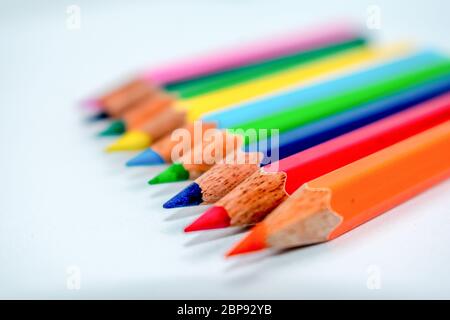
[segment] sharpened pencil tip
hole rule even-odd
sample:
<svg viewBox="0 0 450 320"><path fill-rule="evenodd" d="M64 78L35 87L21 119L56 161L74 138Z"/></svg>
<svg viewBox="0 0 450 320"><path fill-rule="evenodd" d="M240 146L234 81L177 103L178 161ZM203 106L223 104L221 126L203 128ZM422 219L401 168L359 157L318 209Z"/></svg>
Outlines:
<svg viewBox="0 0 450 320"><path fill-rule="evenodd" d="M198 205L203 202L202 197L202 191L199 185L194 182L169 200L163 204L163 208L168 208L166 209L173 208L191 206Z"/></svg>
<svg viewBox="0 0 450 320"><path fill-rule="evenodd" d="M230 218L227 212L223 207L219 206L214 206L210 208L196 220L191 224L184 229L185 232L189 232L205 230L214 229L225 228L230 226Z"/></svg>
<svg viewBox="0 0 450 320"><path fill-rule="evenodd" d="M165 170L155 177L148 181L148 184L152 185L166 183L184 181L189 179L189 173L184 167L182 164L177 163L170 166Z"/></svg>
<svg viewBox="0 0 450 320"><path fill-rule="evenodd" d="M90 122L95 122L110 118L109 117L109 114L103 111L101 111L91 116L86 120Z"/></svg>
<svg viewBox="0 0 450 320"><path fill-rule="evenodd" d="M260 223L251 229L250 233L239 242L229 251L226 253L226 257L258 251L265 249L267 246L266 242L267 232L264 223Z"/></svg>
<svg viewBox="0 0 450 320"><path fill-rule="evenodd" d="M121 120L115 120L117 121L113 121L106 129L99 133L99 136L114 136L124 134L126 131L126 124Z"/></svg>
<svg viewBox="0 0 450 320"><path fill-rule="evenodd" d="M149 146L151 142L151 137L147 134L143 132L137 131L130 131L125 134L111 145L107 147L106 152L125 151L130 151L141 150Z"/></svg>
<svg viewBox="0 0 450 320"><path fill-rule="evenodd" d="M144 166L157 165L164 164L165 162L163 158L155 151L151 148L149 148L144 151L128 161L126 164L128 166Z"/></svg>

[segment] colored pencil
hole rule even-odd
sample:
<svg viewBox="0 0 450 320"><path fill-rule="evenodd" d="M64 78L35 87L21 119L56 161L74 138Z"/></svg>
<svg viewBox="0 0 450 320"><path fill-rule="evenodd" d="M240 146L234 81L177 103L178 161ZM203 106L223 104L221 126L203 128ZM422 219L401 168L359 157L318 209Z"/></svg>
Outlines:
<svg viewBox="0 0 450 320"><path fill-rule="evenodd" d="M237 103L281 90L308 83L332 74L345 71L349 72L351 66L356 68L362 64L368 63L374 59L390 56L400 52L404 52L405 46L396 46L391 47L354 49L348 52L337 55L281 72L274 75L266 76L251 82L242 84L221 90L195 98L187 100L182 103L177 103L166 109L166 113L170 113L173 118L184 117L186 122L194 121L206 113L225 108ZM107 151L119 151L125 149L125 145L120 139L107 148ZM146 136L147 141L151 141L149 133L145 131L134 131L124 134L123 139L128 140L127 134L135 136ZM159 116L168 119L169 116L160 114ZM142 145L142 149L148 147L148 145ZM152 121L158 121L158 119L152 119ZM171 131L166 130L165 134Z"/></svg>
<svg viewBox="0 0 450 320"><path fill-rule="evenodd" d="M117 113L122 108L126 108L142 97L148 89L184 81L236 68L290 54L315 48L340 39L348 39L360 33L358 29L348 23L331 24L324 25L286 35L246 44L247 45L225 50L221 50L216 53L201 56L173 63L157 68L152 68L143 72L129 82L114 89L99 98L89 99L86 103L93 107L100 108L108 113L112 107Z"/></svg>
<svg viewBox="0 0 450 320"><path fill-rule="evenodd" d="M248 178L220 200L189 226L185 230L186 232L209 229L220 228L232 225L249 225L259 222L271 211L298 189L302 184L353 162L405 139L420 132L450 119L450 92L426 102L417 107L391 116L333 139L269 165L265 166Z"/></svg>
<svg viewBox="0 0 450 320"><path fill-rule="evenodd" d="M354 38L343 42L333 43L323 47L297 53L293 55L282 57L277 59L254 65L243 67L237 70L232 70L218 74L180 84L165 89L174 96L181 102L191 98L249 81L295 67L296 66L344 51L363 46L366 42L364 38ZM112 122L109 126L103 133L103 135L120 135L133 128L128 125L125 118L127 114L143 107L142 105L136 103L131 105L120 114L116 114L116 119L119 115L122 119L118 119ZM161 89L156 91L165 92ZM147 117L148 121L152 117Z"/></svg>
<svg viewBox="0 0 450 320"><path fill-rule="evenodd" d="M399 205L450 176L450 121L441 124L334 171L307 182L259 224L239 243L226 255L230 256L260 250L268 247L280 249L309 245L332 240L368 221Z"/></svg>
<svg viewBox="0 0 450 320"><path fill-rule="evenodd" d="M251 129L250 133L235 130L231 131L241 135L246 143L257 141L261 129L278 129L281 133L291 130L295 128L370 102L378 100L396 93L405 89L437 79L442 76L450 74L450 61L446 61L433 64L430 66L399 75L396 75L384 80L362 88L358 88L344 92L310 103L298 105L294 108L266 117L261 120L256 120L249 124L242 124L240 127L244 129ZM165 181L162 177L156 177L149 181L150 184L168 182L182 181L181 180L169 180ZM176 178L176 175L169 173L175 169L171 166L164 171L160 175L167 177ZM199 164L197 169L190 165L189 168L197 174L201 169ZM188 172L182 175L178 175L179 179L184 179L190 176ZM180 163L176 163L177 172L180 172ZM263 131L265 136L271 132Z"/></svg>
<svg viewBox="0 0 450 320"><path fill-rule="evenodd" d="M296 153L376 121L425 101L450 90L450 75L420 86L414 87L389 97L315 122L298 128L280 135L278 145L271 145L270 139L265 143L261 144L257 143L248 146L245 151L254 151L262 153L260 162L236 162L226 161L215 165L191 184L169 200L162 207L169 208L215 203L232 190L262 166L271 162L274 155L278 155L278 159L282 159Z"/></svg>
<svg viewBox="0 0 450 320"><path fill-rule="evenodd" d="M435 61L440 61L445 59L442 55L431 51L422 51L422 52L411 54L405 57L396 58L381 65L371 65L366 69L327 81L317 83L310 86L297 88L290 91L260 100L240 105L236 108L228 109L202 117L203 123L212 123L218 128L224 128L257 118L258 116L265 115L288 108L296 103L302 102L303 103L309 102L353 88L357 86L361 87L369 84L379 79L387 78L393 74L401 73ZM171 163L171 158L163 155L170 155L173 144L166 143L161 146L162 150L155 150L150 148L129 161L126 165L130 166L160 164L162 158L167 163ZM170 133L164 140L167 142L170 141Z"/></svg>

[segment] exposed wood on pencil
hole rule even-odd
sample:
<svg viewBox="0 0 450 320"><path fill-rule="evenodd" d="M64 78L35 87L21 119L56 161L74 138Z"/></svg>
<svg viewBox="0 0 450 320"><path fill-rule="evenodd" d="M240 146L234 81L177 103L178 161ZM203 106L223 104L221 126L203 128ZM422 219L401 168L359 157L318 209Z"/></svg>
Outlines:
<svg viewBox="0 0 450 320"><path fill-rule="evenodd" d="M151 95L157 88L145 81L137 79L114 91L101 99L100 102L109 116L116 118L122 116L133 104L137 103L142 100Z"/></svg>
<svg viewBox="0 0 450 320"><path fill-rule="evenodd" d="M152 139L154 141L162 137L168 133L184 125L185 123L185 114L182 112L178 112L171 108L162 107L165 111L160 113L151 121L145 123L139 130L149 135Z"/></svg>
<svg viewBox="0 0 450 320"><path fill-rule="evenodd" d="M245 180L245 184L239 185L230 193L217 202L215 206L222 207L227 211L230 218L230 225L238 225L255 223L261 220L268 211L270 211L284 200L288 195L284 190L284 186L286 179L286 175L284 172L270 173L266 173L262 170L258 170L251 176Z"/></svg>
<svg viewBox="0 0 450 320"><path fill-rule="evenodd" d="M224 159L230 152L237 152L241 147L243 142L241 136L231 134L225 131L216 131L216 133L205 140L210 141L210 143L203 143L195 145L189 152L181 157L178 161L183 164L186 170L190 172L190 178L194 179L211 168L215 164Z"/></svg>
<svg viewBox="0 0 450 320"><path fill-rule="evenodd" d="M153 118L170 106L175 101L175 97L163 92L155 92L155 93L139 103L130 111L123 115L123 120L126 124L126 130L134 130L138 129L146 124L148 120Z"/></svg>
<svg viewBox="0 0 450 320"><path fill-rule="evenodd" d="M239 162L235 159L216 164L211 169L201 176L195 181L200 187L202 191L202 199L205 204L216 202L232 190L250 175L258 170L260 166L259 164L262 157L262 155L258 153L251 153L249 154L245 153L243 162Z"/></svg>
<svg viewBox="0 0 450 320"><path fill-rule="evenodd" d="M329 233L337 227L342 222L342 217L336 214L330 210L329 206L331 195L331 191L325 188L317 189L311 189L307 185L295 192L290 198L279 206L275 211L280 213L273 216L269 215L264 222L267 231L268 237L266 241L269 246L276 247L291 247L301 245L307 245L326 241Z"/></svg>
<svg viewBox="0 0 450 320"><path fill-rule="evenodd" d="M157 184L182 181L190 179L196 179L215 164L223 160L230 152L235 152L241 148L243 142L241 136L235 135L225 131L219 130L213 130L205 140L210 143L199 143L177 160L177 162L173 164L165 170L155 177L149 180L148 183L152 185Z"/></svg>
<svg viewBox="0 0 450 320"><path fill-rule="evenodd" d="M180 141L172 137L172 133L168 133L154 144L152 146L153 151L154 151L160 155L160 157L164 159L166 163L170 163L175 161L179 158L175 156L172 160L172 150L177 144L181 143L181 151L180 156L184 155L183 154L183 150L189 150L193 148L196 144L202 141L205 134L206 130L210 129L214 129L216 127L214 123L201 122L199 127L192 123L187 124L180 128L187 131L191 138L189 141ZM202 134L195 134L194 130L201 130Z"/></svg>

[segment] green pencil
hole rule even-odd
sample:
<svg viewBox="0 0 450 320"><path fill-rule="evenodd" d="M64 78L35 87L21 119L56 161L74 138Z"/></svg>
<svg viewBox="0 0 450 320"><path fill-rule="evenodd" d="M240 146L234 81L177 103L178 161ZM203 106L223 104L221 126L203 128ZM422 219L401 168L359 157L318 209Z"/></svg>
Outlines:
<svg viewBox="0 0 450 320"><path fill-rule="evenodd" d="M241 83L256 79L260 77L288 69L324 57L358 47L364 46L367 42L365 38L359 37L350 40L307 51L303 51L295 54L267 61L230 70L181 83L177 83L172 85L166 85L164 88L169 91L184 99L189 98L207 93Z"/></svg>

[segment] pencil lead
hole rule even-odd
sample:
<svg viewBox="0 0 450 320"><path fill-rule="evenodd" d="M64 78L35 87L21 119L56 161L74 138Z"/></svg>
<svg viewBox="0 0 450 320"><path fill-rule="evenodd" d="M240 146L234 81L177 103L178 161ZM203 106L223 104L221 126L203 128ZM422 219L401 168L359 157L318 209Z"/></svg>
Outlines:
<svg viewBox="0 0 450 320"><path fill-rule="evenodd" d="M225 228L230 226L230 219L227 212L223 207L219 206L214 206L210 208L196 220L191 224L184 229L185 232L199 231L204 230L214 229Z"/></svg>
<svg viewBox="0 0 450 320"><path fill-rule="evenodd" d="M97 113L87 118L89 119L86 119L90 122L96 122L102 120L110 118L108 113L104 111L101 111Z"/></svg>
<svg viewBox="0 0 450 320"><path fill-rule="evenodd" d="M173 208L191 206L198 205L203 202L202 197L202 191L199 185L194 182L169 200L163 204L163 208L168 208L166 209Z"/></svg>
<svg viewBox="0 0 450 320"><path fill-rule="evenodd" d="M266 240L267 234L266 228L264 223L258 223L255 227L251 229L249 233L229 251L226 253L226 257L247 253L258 251L267 248Z"/></svg>
<svg viewBox="0 0 450 320"><path fill-rule="evenodd" d="M179 164L173 164L170 166L165 170L147 182L151 185L158 184L174 182L189 180L189 172L185 169L183 165L178 163Z"/></svg>
<svg viewBox="0 0 450 320"><path fill-rule="evenodd" d="M149 146L151 142L151 139L149 135L145 133L137 131L130 131L125 134L120 138L114 142L114 143L107 147L106 152L124 151L128 151L141 150Z"/></svg>
<svg viewBox="0 0 450 320"><path fill-rule="evenodd" d="M165 164L165 162L163 158L155 151L151 148L149 148L144 151L128 161L125 166L145 166L156 165Z"/></svg>
<svg viewBox="0 0 450 320"><path fill-rule="evenodd" d="M121 120L117 120L110 123L110 124L106 129L99 133L99 136L114 136L124 134L126 131L126 124Z"/></svg>

